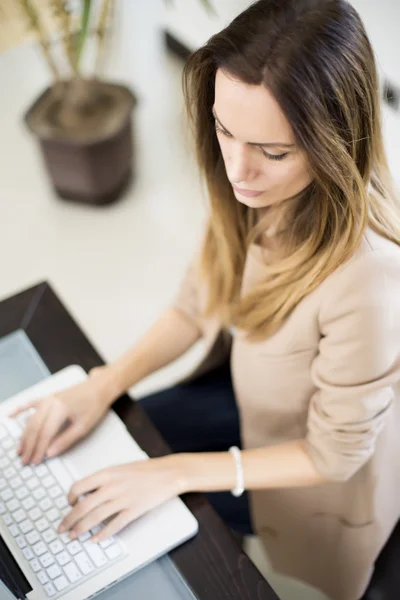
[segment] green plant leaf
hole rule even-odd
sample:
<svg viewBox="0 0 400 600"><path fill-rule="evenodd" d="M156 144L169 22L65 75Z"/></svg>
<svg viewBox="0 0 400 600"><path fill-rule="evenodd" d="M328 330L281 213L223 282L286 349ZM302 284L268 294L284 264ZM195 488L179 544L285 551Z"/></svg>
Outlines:
<svg viewBox="0 0 400 600"><path fill-rule="evenodd" d="M79 64L88 35L89 31L89 27L92 5L92 0L83 0L83 6L81 16L81 24L78 41L77 47L75 55L75 68L78 69Z"/></svg>

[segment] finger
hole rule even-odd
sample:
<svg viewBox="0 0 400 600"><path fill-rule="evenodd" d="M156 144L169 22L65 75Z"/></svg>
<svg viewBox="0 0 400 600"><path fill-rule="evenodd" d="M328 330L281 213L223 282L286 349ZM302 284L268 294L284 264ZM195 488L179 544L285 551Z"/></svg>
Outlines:
<svg viewBox="0 0 400 600"><path fill-rule="evenodd" d="M81 423L76 422L71 425L64 431L60 434L55 437L51 443L46 453L47 457L53 457L57 455L61 454L68 448L82 438L85 432L84 428Z"/></svg>
<svg viewBox="0 0 400 600"><path fill-rule="evenodd" d="M121 500L114 500L104 503L89 513L82 519L74 525L70 534L71 540L85 533L101 523L108 518L118 514L121 509Z"/></svg>
<svg viewBox="0 0 400 600"><path fill-rule="evenodd" d="M22 413L32 408L33 408L37 407L38 401L39 400L35 400L21 406L15 409L10 413L8 415L9 418L15 418L17 415Z"/></svg>
<svg viewBox="0 0 400 600"><path fill-rule="evenodd" d="M118 533L137 518L133 510L123 510L113 519L98 533L92 537L92 542L95 543L105 540L114 535Z"/></svg>
<svg viewBox="0 0 400 600"><path fill-rule="evenodd" d="M111 479L109 469L103 469L87 477L75 482L72 486L69 493L68 497L68 501L72 506L76 503L79 497L84 495L94 490L97 490L110 483Z"/></svg>
<svg viewBox="0 0 400 600"><path fill-rule="evenodd" d="M46 404L39 404L36 411L29 419L21 441L23 448L21 458L23 464L27 464L31 460L42 425L47 415L48 408Z"/></svg>
<svg viewBox="0 0 400 600"><path fill-rule="evenodd" d="M76 504L72 509L64 518L61 522L58 529L59 533L70 530L72 528L80 521L86 517L90 513L106 502L110 499L110 493L109 489L104 488L87 496L78 502Z"/></svg>
<svg viewBox="0 0 400 600"><path fill-rule="evenodd" d="M59 405L54 407L54 410L48 414L44 421L34 450L32 456L32 463L37 464L42 461L50 442L67 419L66 409Z"/></svg>

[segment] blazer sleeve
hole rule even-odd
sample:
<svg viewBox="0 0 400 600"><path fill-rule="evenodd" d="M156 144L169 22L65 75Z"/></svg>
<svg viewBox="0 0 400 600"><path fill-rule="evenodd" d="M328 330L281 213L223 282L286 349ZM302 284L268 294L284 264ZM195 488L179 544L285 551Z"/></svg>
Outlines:
<svg viewBox="0 0 400 600"><path fill-rule="evenodd" d="M374 452L376 441L390 414L390 408L395 399L395 388L400 379L400 253L372 250L348 263L330 278L320 312L320 325L321 337L318 354L312 363L312 378L317 390L312 397L309 409L306 448L317 469L329 480L346 481L370 459Z"/></svg>

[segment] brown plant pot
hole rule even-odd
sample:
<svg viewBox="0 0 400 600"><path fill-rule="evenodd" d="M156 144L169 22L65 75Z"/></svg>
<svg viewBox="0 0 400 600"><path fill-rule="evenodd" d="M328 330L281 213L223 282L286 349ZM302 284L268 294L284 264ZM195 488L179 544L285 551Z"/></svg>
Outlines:
<svg viewBox="0 0 400 600"><path fill-rule="evenodd" d="M85 81L84 84L87 97L94 99L74 114L74 110L67 118L61 116L65 106L66 94L70 93L68 82L55 87L46 89L25 114L25 121L29 129L38 137L46 165L57 194L62 198L96 205L108 204L117 200L131 180L133 172L132 112L137 100L130 90L124 86L100 81Z"/></svg>

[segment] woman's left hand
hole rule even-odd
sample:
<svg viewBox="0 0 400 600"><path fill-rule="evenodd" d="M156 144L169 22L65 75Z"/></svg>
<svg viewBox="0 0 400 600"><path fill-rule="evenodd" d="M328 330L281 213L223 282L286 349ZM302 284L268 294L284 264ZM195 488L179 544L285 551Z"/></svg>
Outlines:
<svg viewBox="0 0 400 600"><path fill-rule="evenodd" d="M71 539L78 537L98 525L106 519L111 519L101 531L92 539L97 542L104 540L117 533L130 523L166 501L185 492L185 483L179 464L179 454L170 456L134 462L105 469L74 483L68 495L68 501L73 508L64 518L60 524L59 529L60 533L71 530L70 535Z"/></svg>

